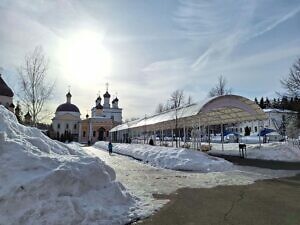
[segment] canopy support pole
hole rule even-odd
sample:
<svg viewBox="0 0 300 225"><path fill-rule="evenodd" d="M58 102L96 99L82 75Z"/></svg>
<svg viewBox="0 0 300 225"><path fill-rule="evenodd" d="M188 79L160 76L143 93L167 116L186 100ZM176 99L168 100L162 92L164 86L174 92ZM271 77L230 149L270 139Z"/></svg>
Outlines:
<svg viewBox="0 0 300 225"><path fill-rule="evenodd" d="M221 137L222 147L222 151L224 151L224 136L223 127L223 123L221 123Z"/></svg>

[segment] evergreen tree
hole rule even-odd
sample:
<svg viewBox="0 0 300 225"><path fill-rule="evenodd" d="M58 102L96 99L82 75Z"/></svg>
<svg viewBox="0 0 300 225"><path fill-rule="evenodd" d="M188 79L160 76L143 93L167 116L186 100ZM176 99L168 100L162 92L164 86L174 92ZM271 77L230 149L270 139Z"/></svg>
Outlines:
<svg viewBox="0 0 300 225"><path fill-rule="evenodd" d="M275 108L279 107L278 106L276 98L274 98L272 103L272 107Z"/></svg>
<svg viewBox="0 0 300 225"><path fill-rule="evenodd" d="M256 99L256 96L254 100L257 105L259 105L257 98Z"/></svg>
<svg viewBox="0 0 300 225"><path fill-rule="evenodd" d="M265 108L270 108L271 105L269 100L267 96L264 106L265 104Z"/></svg>
<svg viewBox="0 0 300 225"><path fill-rule="evenodd" d="M264 102L264 98L262 96L260 100L259 106L263 109L265 108Z"/></svg>
<svg viewBox="0 0 300 225"><path fill-rule="evenodd" d="M286 110L284 109L288 109L288 103L289 105L287 96L283 96L281 102L281 109Z"/></svg>

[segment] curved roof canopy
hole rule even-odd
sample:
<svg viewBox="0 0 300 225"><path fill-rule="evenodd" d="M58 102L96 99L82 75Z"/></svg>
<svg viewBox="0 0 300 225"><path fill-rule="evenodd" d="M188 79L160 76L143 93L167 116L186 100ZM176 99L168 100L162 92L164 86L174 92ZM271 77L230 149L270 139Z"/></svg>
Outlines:
<svg viewBox="0 0 300 225"><path fill-rule="evenodd" d="M141 119L122 124L111 129L111 132L118 131L126 129L142 127L151 125L156 127L172 128L177 117L179 126L184 124L187 126L192 126L196 124L205 125L215 125L233 123L256 120L266 120L267 117L263 110L254 102L244 97L236 95L223 95L204 100L198 103L184 106L182 107L157 114Z"/></svg>

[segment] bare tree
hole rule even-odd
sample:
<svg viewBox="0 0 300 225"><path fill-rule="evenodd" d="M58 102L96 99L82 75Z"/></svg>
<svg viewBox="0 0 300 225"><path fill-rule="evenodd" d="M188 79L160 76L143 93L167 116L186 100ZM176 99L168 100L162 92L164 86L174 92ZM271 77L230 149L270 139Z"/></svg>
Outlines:
<svg viewBox="0 0 300 225"><path fill-rule="evenodd" d="M183 105L184 103L184 94L183 90L175 90L171 95L170 100L171 108L177 108Z"/></svg>
<svg viewBox="0 0 300 225"><path fill-rule="evenodd" d="M300 92L300 57L299 57L290 69L289 76L281 80L281 83L284 89L286 89L288 95L293 97L295 96L299 96Z"/></svg>
<svg viewBox="0 0 300 225"><path fill-rule="evenodd" d="M180 147L178 145L178 126L178 108L182 106L183 105L185 100L184 99L184 94L183 90L176 90L171 94L170 101L170 105L172 109L175 109L175 137L176 147Z"/></svg>
<svg viewBox="0 0 300 225"><path fill-rule="evenodd" d="M232 89L230 88L225 87L227 86L227 81L222 75L218 77L218 82L215 87L212 88L209 92L209 97L219 96L223 95L230 94L232 93Z"/></svg>
<svg viewBox="0 0 300 225"><path fill-rule="evenodd" d="M24 65L19 68L18 70L21 83L21 92L20 99L23 103L23 104L28 106L29 111L32 116L32 121L35 126L40 118L40 113L41 113L46 102L50 99L54 86L54 82L50 84L46 81L48 66L48 62L41 46L39 46L34 49L34 51L25 56L25 60Z"/></svg>

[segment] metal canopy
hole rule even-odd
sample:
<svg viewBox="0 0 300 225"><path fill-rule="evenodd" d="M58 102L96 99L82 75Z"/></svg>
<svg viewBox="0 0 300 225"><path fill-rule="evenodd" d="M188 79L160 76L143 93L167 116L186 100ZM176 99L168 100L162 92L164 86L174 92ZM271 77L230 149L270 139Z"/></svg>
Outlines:
<svg viewBox="0 0 300 225"><path fill-rule="evenodd" d="M157 114L141 119L121 124L122 125L117 126L109 131L112 132L135 128L144 128L145 126L155 128L173 128L176 118L178 119L178 125L193 126L194 124L209 125L217 125L222 124L237 123L245 121L251 121L255 120L262 121L267 119L267 117L263 110L256 104L252 101L244 97L236 95L226 95L222 96L219 96L204 100L196 104L187 105L182 107Z"/></svg>

